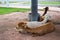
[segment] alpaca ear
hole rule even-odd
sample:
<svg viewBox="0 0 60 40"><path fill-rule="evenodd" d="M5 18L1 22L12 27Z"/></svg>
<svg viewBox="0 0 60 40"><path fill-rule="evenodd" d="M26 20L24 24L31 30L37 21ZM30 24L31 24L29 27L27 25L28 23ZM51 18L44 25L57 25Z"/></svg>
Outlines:
<svg viewBox="0 0 60 40"><path fill-rule="evenodd" d="M22 26L24 23L25 22L20 22L19 21L18 26Z"/></svg>

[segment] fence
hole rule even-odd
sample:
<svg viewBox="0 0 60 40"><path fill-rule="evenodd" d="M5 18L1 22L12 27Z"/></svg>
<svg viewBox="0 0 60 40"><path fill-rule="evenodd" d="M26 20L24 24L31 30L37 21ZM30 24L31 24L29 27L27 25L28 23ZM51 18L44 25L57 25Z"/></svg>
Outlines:
<svg viewBox="0 0 60 40"><path fill-rule="evenodd" d="M15 0L17 1L13 0L15 1L9 0L0 0L0 6L7 6L5 7L14 6L31 6L31 0L27 1L29 0ZM38 6L60 6L60 0L38 0Z"/></svg>

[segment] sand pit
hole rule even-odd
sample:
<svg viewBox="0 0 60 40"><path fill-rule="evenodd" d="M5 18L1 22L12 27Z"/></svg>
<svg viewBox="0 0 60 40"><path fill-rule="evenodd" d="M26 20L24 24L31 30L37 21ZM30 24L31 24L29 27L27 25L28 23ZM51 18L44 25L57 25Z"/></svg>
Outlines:
<svg viewBox="0 0 60 40"><path fill-rule="evenodd" d="M28 34L21 34L21 33L19 33L15 30L15 27L16 27L16 22L21 21L25 18L29 17L27 16L29 12L21 13L21 12L14 12L10 14L0 15L0 40L60 40L60 24L57 24L55 26L56 27L56 30L54 32L51 33L48 33L48 34L42 36L35 36L35 37L32 37L31 35L28 35ZM59 23L60 22L60 16L58 16L58 15L60 15L60 12L52 12L52 11L51 12L48 12L51 16L54 16L51 18L52 22ZM44 13L41 11L40 13ZM55 15L55 14L57 14ZM57 16L56 16L57 15ZM56 19L56 20L55 20Z"/></svg>

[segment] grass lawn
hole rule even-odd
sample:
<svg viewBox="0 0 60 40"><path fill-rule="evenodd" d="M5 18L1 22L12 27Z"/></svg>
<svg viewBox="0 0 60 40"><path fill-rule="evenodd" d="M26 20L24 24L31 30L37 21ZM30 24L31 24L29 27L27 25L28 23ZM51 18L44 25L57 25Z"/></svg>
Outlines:
<svg viewBox="0 0 60 40"><path fill-rule="evenodd" d="M0 15L4 14L8 14L12 12L22 12L29 11L31 9L21 8L12 8L0 7Z"/></svg>
<svg viewBox="0 0 60 40"><path fill-rule="evenodd" d="M38 2L38 4L54 4L52 5L56 4L60 4L60 2L46 2L42 1L44 2ZM30 2L25 2L22 4L30 4Z"/></svg>
<svg viewBox="0 0 60 40"><path fill-rule="evenodd" d="M39 4L60 4L60 2L39 2Z"/></svg>

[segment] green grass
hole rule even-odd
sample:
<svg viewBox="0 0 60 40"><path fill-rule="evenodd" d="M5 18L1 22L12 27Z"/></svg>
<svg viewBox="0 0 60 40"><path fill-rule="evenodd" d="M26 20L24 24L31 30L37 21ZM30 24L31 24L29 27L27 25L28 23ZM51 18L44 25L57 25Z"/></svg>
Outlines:
<svg viewBox="0 0 60 40"><path fill-rule="evenodd" d="M38 2L38 4L60 4L60 2L46 2L42 1L44 2ZM25 2L22 4L30 4L30 2Z"/></svg>
<svg viewBox="0 0 60 40"><path fill-rule="evenodd" d="M39 2L39 4L60 4L60 2Z"/></svg>
<svg viewBox="0 0 60 40"><path fill-rule="evenodd" d="M30 4L30 2L25 2L22 4Z"/></svg>
<svg viewBox="0 0 60 40"><path fill-rule="evenodd" d="M0 7L0 15L4 14L8 14L12 12L22 12L29 11L31 9L21 8L12 8Z"/></svg>

